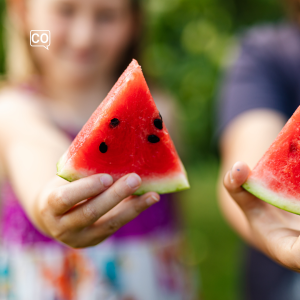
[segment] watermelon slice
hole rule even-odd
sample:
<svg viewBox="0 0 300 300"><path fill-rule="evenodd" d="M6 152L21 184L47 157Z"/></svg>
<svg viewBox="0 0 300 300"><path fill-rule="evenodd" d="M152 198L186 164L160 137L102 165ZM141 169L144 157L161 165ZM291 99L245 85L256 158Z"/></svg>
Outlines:
<svg viewBox="0 0 300 300"><path fill-rule="evenodd" d="M116 180L126 174L136 172L142 179L142 185L135 194L141 194L152 191L162 194L183 190L189 188L189 184L185 170L151 95L140 66L134 59L114 86L105 99L99 106L82 129L66 152L57 164L57 175L67 180L72 181L98 173L108 173Z"/></svg>
<svg viewBox="0 0 300 300"><path fill-rule="evenodd" d="M282 209L296 214L300 214L300 106L286 124L273 143L252 171L243 187L248 191L259 198L273 205Z"/></svg>

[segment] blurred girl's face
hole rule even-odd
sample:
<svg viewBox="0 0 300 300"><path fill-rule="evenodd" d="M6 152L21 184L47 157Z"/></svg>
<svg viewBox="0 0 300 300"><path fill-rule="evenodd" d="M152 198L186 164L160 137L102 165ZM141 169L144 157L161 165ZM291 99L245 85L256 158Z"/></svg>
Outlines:
<svg viewBox="0 0 300 300"><path fill-rule="evenodd" d="M131 0L27 0L26 27L25 29L29 35L30 30L50 30L51 34L51 44L48 51L44 48L30 48L33 52L34 57L42 72L58 78L67 78L72 81L85 81L91 78L99 78L104 74L111 75L122 58L124 52L131 42L135 34L136 27L130 1Z"/></svg>

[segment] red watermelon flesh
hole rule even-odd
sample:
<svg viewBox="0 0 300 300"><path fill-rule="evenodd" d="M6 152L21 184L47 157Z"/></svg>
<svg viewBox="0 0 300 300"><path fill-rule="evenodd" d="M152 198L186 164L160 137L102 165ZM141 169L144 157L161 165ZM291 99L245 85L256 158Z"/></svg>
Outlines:
<svg viewBox="0 0 300 300"><path fill-rule="evenodd" d="M142 194L152 190L162 194L187 189L189 185L185 170L148 88L141 69L137 62L133 60L114 86L105 99L99 106L74 140L70 147L57 164L57 175L69 181L73 181L88 176L99 173L106 173L112 175L115 180L129 173L137 173L142 179L142 185L136 194Z"/></svg>
<svg viewBox="0 0 300 300"><path fill-rule="evenodd" d="M263 200L277 207L296 214L300 214L300 106L286 124L273 143L252 171L249 177L243 187L251 193Z"/></svg>

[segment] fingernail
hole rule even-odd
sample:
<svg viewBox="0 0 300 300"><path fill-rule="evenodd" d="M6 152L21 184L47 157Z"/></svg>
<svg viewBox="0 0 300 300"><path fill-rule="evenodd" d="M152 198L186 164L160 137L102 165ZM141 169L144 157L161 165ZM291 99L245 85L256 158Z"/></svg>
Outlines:
<svg viewBox="0 0 300 300"><path fill-rule="evenodd" d="M233 173L235 172L235 176L237 176L237 172L241 172L241 161L240 163L239 161L235 163L232 168L230 172L230 175L231 183L234 183Z"/></svg>
<svg viewBox="0 0 300 300"><path fill-rule="evenodd" d="M107 187L111 186L113 182L113 178L109 175L107 174L105 174L101 176L100 179L100 180L105 187Z"/></svg>
<svg viewBox="0 0 300 300"><path fill-rule="evenodd" d="M141 182L141 180L139 176L135 174L130 174L132 175L129 175L126 181L127 185L131 188L134 189L140 186Z"/></svg>
<svg viewBox="0 0 300 300"><path fill-rule="evenodd" d="M156 195L153 195L149 197L145 200L148 206L150 206L158 202L159 202L160 198Z"/></svg>

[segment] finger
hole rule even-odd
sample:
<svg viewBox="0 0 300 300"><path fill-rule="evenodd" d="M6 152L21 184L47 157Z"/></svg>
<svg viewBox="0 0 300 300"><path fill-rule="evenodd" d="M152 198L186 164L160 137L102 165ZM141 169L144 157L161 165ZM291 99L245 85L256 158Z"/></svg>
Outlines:
<svg viewBox="0 0 300 300"><path fill-rule="evenodd" d="M227 190L231 196L237 203L248 217L253 214L256 214L261 212L264 206L264 203L256 197L245 190L242 186L247 179L250 173L250 169L245 163L241 162L236 162L233 167L232 170L227 173L224 179L224 185Z"/></svg>
<svg viewBox="0 0 300 300"><path fill-rule="evenodd" d="M86 228L80 233L80 247L92 246L98 244L111 235L123 226L138 216L142 212L159 201L160 197L157 193L151 192L139 197L135 196L131 196L120 203L97 221L93 225Z"/></svg>
<svg viewBox="0 0 300 300"><path fill-rule="evenodd" d="M76 207L71 211L66 214L62 217L62 221L75 229L79 229L84 227L89 226L109 211L114 207L120 202L126 198L131 195L140 187L141 183L141 178L136 174L132 173L127 175L123 177L117 181L108 189L101 194L94 198Z"/></svg>
<svg viewBox="0 0 300 300"><path fill-rule="evenodd" d="M73 182L69 184L59 187L50 194L48 203L52 211L56 215L61 215L65 213L69 210L76 204L84 200L98 195L104 191L113 184L113 179L110 175L106 174L99 174L90 176Z"/></svg>
<svg viewBox="0 0 300 300"><path fill-rule="evenodd" d="M141 213L159 201L161 197L157 193L151 192L139 197L134 196L127 199L123 201L110 211L98 220L95 224L94 228L99 234L99 230L104 233L104 235L108 236L112 234L130 221L134 219Z"/></svg>
<svg viewBox="0 0 300 300"><path fill-rule="evenodd" d="M224 184L230 195L238 204L244 212L249 221L252 231L253 241L254 245L279 263L291 269L298 271L300 270L300 231L291 228L287 228L280 210L262 201L242 188L242 184L246 181L250 173L250 171L247 165L238 161L233 167L232 170L227 173L224 179Z"/></svg>

